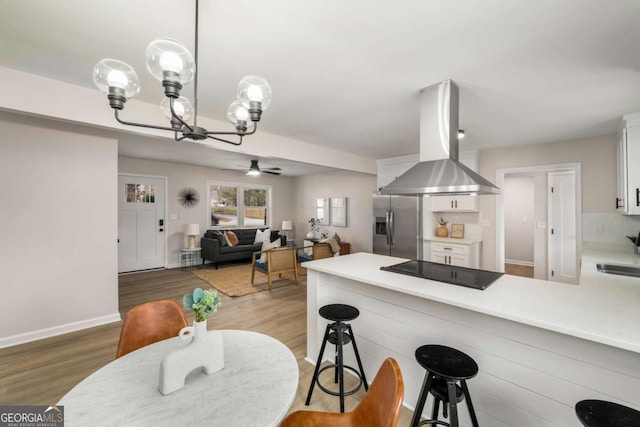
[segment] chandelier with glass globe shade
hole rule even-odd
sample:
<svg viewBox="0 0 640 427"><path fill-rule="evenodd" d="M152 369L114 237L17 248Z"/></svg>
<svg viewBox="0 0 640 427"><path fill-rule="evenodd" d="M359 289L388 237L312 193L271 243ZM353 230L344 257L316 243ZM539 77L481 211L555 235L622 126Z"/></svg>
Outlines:
<svg viewBox="0 0 640 427"><path fill-rule="evenodd" d="M100 90L106 93L111 107L114 111L116 120L125 125L172 131L176 141L187 139L196 141L212 139L235 145L240 145L244 136L255 133L262 114L270 105L272 93L269 83L261 77L252 75L246 76L238 84L236 101L232 102L227 111L227 117L235 126L236 131L209 131L197 125L198 105L198 48L199 0L195 0L195 49L193 57L184 45L174 39L162 38L153 40L146 49L146 65L149 72L162 83L165 97L161 103L161 111L170 123L170 127L131 122L121 118L120 113L124 108L126 101L139 93L140 89L139 79L133 67L117 59L104 59L98 62L93 71L93 81ZM192 81L194 82L193 104L185 97L180 95L182 88ZM234 135L240 138L236 142L221 137L226 135Z"/></svg>

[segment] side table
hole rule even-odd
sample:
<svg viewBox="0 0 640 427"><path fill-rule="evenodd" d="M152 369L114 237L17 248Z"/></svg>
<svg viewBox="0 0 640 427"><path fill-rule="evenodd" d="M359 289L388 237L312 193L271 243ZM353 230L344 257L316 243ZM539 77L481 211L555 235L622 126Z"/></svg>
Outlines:
<svg viewBox="0 0 640 427"><path fill-rule="evenodd" d="M201 248L197 248L191 249L187 248L183 248L181 251L181 270L187 270L191 269L200 268Z"/></svg>

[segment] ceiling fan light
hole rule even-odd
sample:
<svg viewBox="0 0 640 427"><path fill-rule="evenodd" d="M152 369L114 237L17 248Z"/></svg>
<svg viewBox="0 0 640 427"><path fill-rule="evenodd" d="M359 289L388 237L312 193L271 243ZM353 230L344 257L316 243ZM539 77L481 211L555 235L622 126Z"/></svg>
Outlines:
<svg viewBox="0 0 640 427"><path fill-rule="evenodd" d="M458 132L458 139L463 139L465 136L465 131L463 129L459 129Z"/></svg>
<svg viewBox="0 0 640 427"><path fill-rule="evenodd" d="M174 99L174 111L178 117L179 117L184 121L190 121L193 117L193 107L189 99L183 96L179 96L181 97ZM164 97L161 103L161 112L167 119L172 120L173 116L171 112L170 103L170 97Z"/></svg>
<svg viewBox="0 0 640 427"><path fill-rule="evenodd" d="M159 38L152 41L148 46L145 53L147 69L157 80L162 81L167 79L167 74L171 74L175 73L180 84L184 85L189 83L194 77L196 70L194 58L185 46L175 40L167 38Z"/></svg>
<svg viewBox="0 0 640 427"><path fill-rule="evenodd" d="M123 90L126 98L131 98L138 94L140 90L140 85L138 77L133 67L121 61L113 59L103 59L96 64L93 73L93 80L95 85L103 92L109 94L111 88L117 88Z"/></svg>
<svg viewBox="0 0 640 427"><path fill-rule="evenodd" d="M253 75L246 76L239 82L237 92L238 100L248 109L252 101L261 103L261 110L264 111L270 106L272 95L272 90L268 82L264 78Z"/></svg>
<svg viewBox="0 0 640 427"><path fill-rule="evenodd" d="M253 176L258 176L260 175L260 171L258 170L252 170L254 169L247 171L246 175Z"/></svg>

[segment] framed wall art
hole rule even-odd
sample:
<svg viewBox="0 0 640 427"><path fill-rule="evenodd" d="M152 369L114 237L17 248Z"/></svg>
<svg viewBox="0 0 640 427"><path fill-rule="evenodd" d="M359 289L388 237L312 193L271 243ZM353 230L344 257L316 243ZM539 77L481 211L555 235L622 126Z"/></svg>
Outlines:
<svg viewBox="0 0 640 427"><path fill-rule="evenodd" d="M330 198L318 198L316 201L316 214L317 224L322 225L330 225Z"/></svg>
<svg viewBox="0 0 640 427"><path fill-rule="evenodd" d="M460 238L460 239L464 238L464 224L452 224L451 227L451 237L454 238Z"/></svg>
<svg viewBox="0 0 640 427"><path fill-rule="evenodd" d="M338 227L347 227L347 198L344 197L340 198L331 198L331 225Z"/></svg>

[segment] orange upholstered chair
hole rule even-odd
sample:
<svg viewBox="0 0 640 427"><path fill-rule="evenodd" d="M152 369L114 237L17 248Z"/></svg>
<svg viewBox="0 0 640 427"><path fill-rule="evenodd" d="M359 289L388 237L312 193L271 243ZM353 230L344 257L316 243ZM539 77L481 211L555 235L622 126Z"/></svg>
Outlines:
<svg viewBox="0 0 640 427"><path fill-rule="evenodd" d="M127 314L123 323L116 353L116 359L139 348L162 340L178 336L179 331L188 324L182 308L178 303L172 300L160 300L139 305L131 309Z"/></svg>
<svg viewBox="0 0 640 427"><path fill-rule="evenodd" d="M287 416L280 426L285 427L353 427L357 426L378 427L396 427L399 417L404 394L404 386L401 371L396 361L391 357L384 361L365 396L354 411L346 413L335 413L312 411L297 411Z"/></svg>

